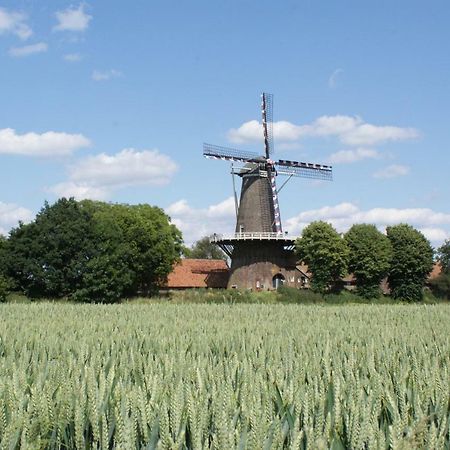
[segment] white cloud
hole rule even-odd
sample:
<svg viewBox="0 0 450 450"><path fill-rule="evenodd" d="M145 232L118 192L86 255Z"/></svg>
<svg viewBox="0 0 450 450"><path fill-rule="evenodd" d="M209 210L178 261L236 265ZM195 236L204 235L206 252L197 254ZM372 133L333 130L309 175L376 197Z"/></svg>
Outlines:
<svg viewBox="0 0 450 450"><path fill-rule="evenodd" d="M447 231L441 228L425 227L426 228L421 228L420 230L428 240L435 243L439 242L443 242L448 239L450 238L450 233Z"/></svg>
<svg viewBox="0 0 450 450"><path fill-rule="evenodd" d="M16 154L34 156L44 156L67 155L78 149L89 146L90 142L87 138L80 134L70 134L62 132L58 132L50 131L40 134L32 132L26 133L22 135L17 134L15 130L10 128L0 129L0 154Z"/></svg>
<svg viewBox="0 0 450 450"><path fill-rule="evenodd" d="M168 184L178 168L176 164L169 156L162 154L157 150L150 150L138 151L134 149L125 149L114 155L108 155L104 153L82 159L69 169L69 181L47 188L58 196L74 197L78 198L105 199L109 197L112 191L129 186L144 185L153 185L160 186Z"/></svg>
<svg viewBox="0 0 450 450"><path fill-rule="evenodd" d="M329 163L334 164L338 164L351 163L366 159L376 159L380 157L380 153L373 149L362 148L358 148L353 150L342 150L337 152L330 155L328 159Z"/></svg>
<svg viewBox="0 0 450 450"><path fill-rule="evenodd" d="M235 222L235 209L233 197L230 197L225 200L217 204L211 205L206 208L194 208L189 205L186 200L180 200L165 208L166 213L172 218L172 222L183 232L183 237L186 244L189 245L203 237L215 233L229 233L234 232Z"/></svg>
<svg viewBox="0 0 450 450"><path fill-rule="evenodd" d="M256 120L243 123L239 128L229 130L228 134L228 138L231 142L239 144L250 142L263 142L263 131L262 124ZM305 133L305 127L301 126L295 125L287 121L279 121L273 123L273 130L274 138L280 141L295 141L301 138Z"/></svg>
<svg viewBox="0 0 450 450"><path fill-rule="evenodd" d="M38 53L42 53L47 51L48 49L48 45L43 42L42 42L34 44L20 47L14 47L9 50L9 52L10 56L17 57L23 57Z"/></svg>
<svg viewBox="0 0 450 450"><path fill-rule="evenodd" d="M55 31L74 31L79 32L84 31L88 28L89 24L93 17L89 15L84 11L84 4L80 4L78 8L70 7L64 10L56 12L55 16L58 22L58 24L52 29Z"/></svg>
<svg viewBox="0 0 450 450"><path fill-rule="evenodd" d="M413 128L403 128L392 126L377 126L365 123L362 123L354 129L342 135L341 138L342 142L351 145L374 145L384 143L390 141L399 141L419 138L419 132Z"/></svg>
<svg viewBox="0 0 450 450"><path fill-rule="evenodd" d="M341 142L347 145L354 146L369 146L386 143L392 141L398 141L414 139L419 137L419 131L413 128L405 128L393 126L378 126L366 123L359 117L340 115L333 116L321 116L310 124L302 125L296 125L287 121L282 121L274 122L273 127L274 139L281 142L286 141L296 141L306 137L335 137ZM240 144L248 142L259 142L263 140L262 126L260 122L253 120L242 124L239 128L229 130L228 134L228 138L231 142Z"/></svg>
<svg viewBox="0 0 450 450"><path fill-rule="evenodd" d="M374 173L373 176L376 178L386 178L386 179L399 177L400 176L404 176L408 174L410 170L410 168L406 166L402 165L395 165L395 164L386 167Z"/></svg>
<svg viewBox="0 0 450 450"><path fill-rule="evenodd" d="M332 224L340 232L346 232L353 224L364 223L374 224L383 232L387 226L403 223L407 223L419 229L435 246L450 237L450 213L441 213L428 208L374 208L367 210L362 210L352 202L344 202L333 206L326 206L314 210L304 211L299 214L284 221L284 229L288 231L290 235L300 235L303 229L313 221L322 220ZM236 221L233 196L219 203L205 208L194 208L185 200L180 200L165 208L166 213L171 216L172 220L182 231L185 242L189 245L203 237L214 233L221 234L233 233Z"/></svg>
<svg viewBox="0 0 450 450"><path fill-rule="evenodd" d="M332 74L330 76L328 80L328 86L330 89L334 89L337 85L339 77L344 71L340 68L334 70Z"/></svg>
<svg viewBox="0 0 450 450"><path fill-rule="evenodd" d="M111 69L106 71L102 71L94 70L92 73L91 78L95 81L106 81L113 78L121 77L122 73L121 72L114 69Z"/></svg>
<svg viewBox="0 0 450 450"><path fill-rule="evenodd" d="M310 223L317 220L322 220L332 224L339 232L346 232L353 224L362 223L366 223L375 224L380 230L384 230L386 226L393 225L400 223L407 223L418 228L433 242L444 240L450 233L441 227L450 228L450 214L437 212L428 208L375 208L364 211L360 209L356 204L345 202L334 206L328 206L315 210L305 211L285 221L285 229L294 235L301 234L302 230Z"/></svg>
<svg viewBox="0 0 450 450"><path fill-rule="evenodd" d="M24 40L28 39L32 34L32 30L26 23L27 16L24 14L19 12L9 11L4 8L0 7L0 34L12 33L21 39Z"/></svg>
<svg viewBox="0 0 450 450"><path fill-rule="evenodd" d="M6 235L12 227L17 226L19 221L21 221L25 223L31 221L33 217L33 215L31 211L25 208L12 204L0 202L0 234Z"/></svg>
<svg viewBox="0 0 450 450"><path fill-rule="evenodd" d="M55 194L59 197L64 197L68 198L73 197L78 200L88 199L95 200L105 200L109 197L109 192L106 188L92 186L86 183L78 183L71 181L59 183L46 190Z"/></svg>
<svg viewBox="0 0 450 450"><path fill-rule="evenodd" d="M72 168L70 173L70 177L73 181L84 182L99 186L129 186L139 184L164 185L168 183L173 175L178 169L174 161L169 157L161 153L157 150L149 150L139 151L131 148L125 149L114 155L108 155L104 153L98 155L85 158Z"/></svg>
<svg viewBox="0 0 450 450"><path fill-rule="evenodd" d="M72 53L70 54L65 54L63 57L64 60L68 62L78 62L82 60L82 55L78 53Z"/></svg>

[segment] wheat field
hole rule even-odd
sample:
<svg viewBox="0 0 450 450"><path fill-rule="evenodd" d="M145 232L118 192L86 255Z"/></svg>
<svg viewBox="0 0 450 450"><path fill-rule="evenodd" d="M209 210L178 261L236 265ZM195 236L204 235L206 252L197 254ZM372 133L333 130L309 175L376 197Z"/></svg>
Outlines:
<svg viewBox="0 0 450 450"><path fill-rule="evenodd" d="M9 304L0 305L0 445L1 449L87 448L148 449L409 449L413 448L448 449L450 420L450 305L348 305L344 306L276 305L129 304L119 305L85 305L40 303L31 305Z"/></svg>

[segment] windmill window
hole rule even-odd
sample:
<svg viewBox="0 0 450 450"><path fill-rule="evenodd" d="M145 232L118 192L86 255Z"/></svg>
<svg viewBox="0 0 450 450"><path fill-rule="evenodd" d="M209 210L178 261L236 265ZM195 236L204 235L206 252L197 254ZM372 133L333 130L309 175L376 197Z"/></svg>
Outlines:
<svg viewBox="0 0 450 450"><path fill-rule="evenodd" d="M290 282L295 282L295 278L293 275L290 279Z"/></svg>

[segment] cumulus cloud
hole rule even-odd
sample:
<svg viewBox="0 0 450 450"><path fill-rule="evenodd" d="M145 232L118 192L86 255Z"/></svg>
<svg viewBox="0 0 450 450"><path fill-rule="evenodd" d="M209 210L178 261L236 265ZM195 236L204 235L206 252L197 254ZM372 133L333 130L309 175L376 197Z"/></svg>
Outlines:
<svg viewBox="0 0 450 450"><path fill-rule="evenodd" d="M225 200L217 204L213 204L206 208L195 208L189 205L187 201L183 199L176 202L165 208L166 213L172 218L172 222L182 231L185 243L189 245L203 237L215 233L229 233L234 232L235 222L235 209L233 197L230 197Z"/></svg>
<svg viewBox="0 0 450 450"><path fill-rule="evenodd" d="M32 29L26 24L27 16L20 12L12 11L8 11L7 9L0 7L0 34L10 33L15 35L21 39L24 40L28 39L32 34Z"/></svg>
<svg viewBox="0 0 450 450"><path fill-rule="evenodd" d="M68 62L78 62L82 60L82 58L81 54L77 53L72 53L68 54L65 54L63 57L64 60Z"/></svg>
<svg viewBox="0 0 450 450"><path fill-rule="evenodd" d="M346 232L353 224L360 223L366 223L375 224L380 230L384 230L386 226L395 225L399 223L408 223L418 228L433 242L439 242L444 240L449 234L448 230L450 226L450 214L438 212L428 208L375 208L364 211L354 204L349 202L344 202L334 206L327 206L313 210L305 211L285 221L285 227L292 235L301 234L302 230L310 223L317 220L322 220L332 224L339 232Z"/></svg>
<svg viewBox="0 0 450 450"><path fill-rule="evenodd" d="M69 181L51 187L47 189L59 196L96 199L107 199L114 190L130 186L143 185L153 185L160 186L168 184L178 168L175 162L168 156L161 153L157 150L147 150L139 151L131 148L122 150L114 155L109 155L104 153L82 159L69 169Z"/></svg>
<svg viewBox="0 0 450 450"><path fill-rule="evenodd" d="M382 144L388 142L408 140L418 138L419 134L418 130L411 128L405 128L393 126L379 126L370 124L365 122L359 117L355 116L335 115L336 116L321 116L310 124L302 125L296 125L290 122L284 121L274 122L273 127L274 138L278 141L283 142L288 142L297 141L303 138L310 137L336 137L341 143L352 146L370 146ZM228 138L231 142L240 144L250 142L260 142L263 138L261 123L255 120L243 123L239 128L229 130L228 134Z"/></svg>
<svg viewBox="0 0 450 450"><path fill-rule="evenodd" d="M73 197L78 200L88 199L95 200L106 200L110 193L108 189L101 187L96 187L84 182L77 183L72 181L65 182L59 183L47 189L47 191L52 193L60 197L64 197L68 198Z"/></svg>
<svg viewBox="0 0 450 450"><path fill-rule="evenodd" d="M25 223L31 221L33 217L33 215L31 211L25 208L19 206L15 204L8 203L4 203L0 201L0 234L6 235L12 227L17 226L18 222L21 221Z"/></svg>
<svg viewBox="0 0 450 450"><path fill-rule="evenodd" d="M105 81L109 80L113 78L117 78L122 76L121 72L114 69L109 69L111 70L104 71L94 70L92 73L91 78L95 81Z"/></svg>
<svg viewBox="0 0 450 450"><path fill-rule="evenodd" d="M10 56L17 57L23 57L38 53L42 53L47 51L48 47L47 43L42 42L34 44L20 47L14 47L9 50L9 52Z"/></svg>
<svg viewBox="0 0 450 450"><path fill-rule="evenodd" d="M349 150L342 150L332 154L328 158L328 162L332 164L338 164L351 163L359 161L366 159L376 159L380 157L379 152L373 149L361 148Z"/></svg>
<svg viewBox="0 0 450 450"><path fill-rule="evenodd" d="M395 165L395 164L386 167L374 173L373 176L376 178L383 178L387 179L394 178L407 175L411 169L407 166L401 165Z"/></svg>
<svg viewBox="0 0 450 450"><path fill-rule="evenodd" d="M229 130L228 134L228 138L232 143L241 144L249 142L263 142L263 137L262 124L256 120L243 123L239 128ZM273 123L273 130L274 138L279 141L290 142L299 140L305 133L305 127L301 126L295 125L287 121L279 121Z"/></svg>
<svg viewBox="0 0 450 450"><path fill-rule="evenodd" d="M31 132L20 135L13 129L10 128L0 129L0 154L16 154L34 156L50 156L67 155L78 149L89 146L90 142L87 138L80 134L71 134L60 132L49 131L41 134Z"/></svg>
<svg viewBox="0 0 450 450"><path fill-rule="evenodd" d="M450 238L450 232L446 230L440 229L442 228L429 227L425 227L420 229L420 230L424 235L426 238L432 242L437 243L443 242L448 239Z"/></svg>
<svg viewBox="0 0 450 450"><path fill-rule="evenodd" d="M78 8L70 7L64 10L55 12L55 16L58 23L54 26L53 31L69 31L80 32L84 31L88 28L89 24L93 17L84 11L85 4L80 4Z"/></svg>
<svg viewBox="0 0 450 450"><path fill-rule="evenodd" d="M334 70L330 76L328 80L328 86L331 90L332 89L336 88L338 81L340 75L344 72L343 69L339 68L335 70Z"/></svg>

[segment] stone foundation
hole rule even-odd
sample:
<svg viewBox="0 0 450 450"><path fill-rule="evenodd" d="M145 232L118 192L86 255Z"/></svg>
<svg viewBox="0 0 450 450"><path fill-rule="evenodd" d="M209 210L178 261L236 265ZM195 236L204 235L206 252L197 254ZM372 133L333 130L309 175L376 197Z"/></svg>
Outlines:
<svg viewBox="0 0 450 450"><path fill-rule="evenodd" d="M251 242L241 242L236 244L233 251L228 288L259 290L271 290L276 288L277 283L273 278L284 279L284 285L298 288L302 285L300 272L296 268L296 258L293 250L285 250L283 243L273 242L249 241Z"/></svg>

